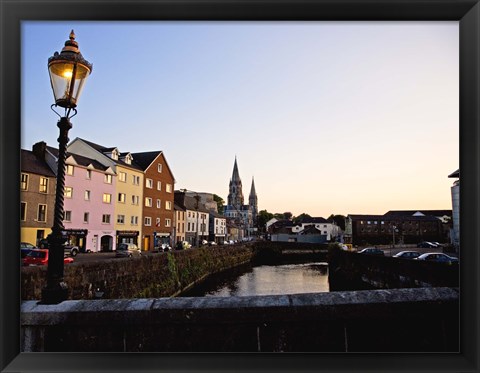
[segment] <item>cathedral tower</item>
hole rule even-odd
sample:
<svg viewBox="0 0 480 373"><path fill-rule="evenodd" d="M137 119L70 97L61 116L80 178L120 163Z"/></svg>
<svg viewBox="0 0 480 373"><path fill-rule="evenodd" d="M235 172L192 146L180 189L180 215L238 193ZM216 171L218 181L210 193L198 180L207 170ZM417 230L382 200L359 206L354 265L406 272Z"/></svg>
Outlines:
<svg viewBox="0 0 480 373"><path fill-rule="evenodd" d="M253 222L257 222L256 221L258 210L258 200L257 195L255 189L254 179L252 176L252 181L251 188L249 196L249 206L252 212L252 216Z"/></svg>
<svg viewBox="0 0 480 373"><path fill-rule="evenodd" d="M229 184L228 205L233 206L240 211L244 203L244 200L242 188L242 183L239 175L236 156L234 166L232 177Z"/></svg>

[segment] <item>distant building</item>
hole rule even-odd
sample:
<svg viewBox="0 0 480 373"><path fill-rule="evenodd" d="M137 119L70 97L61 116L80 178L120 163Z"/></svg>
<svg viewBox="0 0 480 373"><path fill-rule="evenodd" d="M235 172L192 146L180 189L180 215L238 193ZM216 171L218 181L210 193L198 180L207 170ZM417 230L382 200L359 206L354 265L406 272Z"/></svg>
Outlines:
<svg viewBox="0 0 480 373"><path fill-rule="evenodd" d="M193 246L199 246L203 240L208 240L209 236L209 226L210 212L201 201L201 197L196 194L192 196L181 190L175 190L174 194L175 204L178 205L178 208L185 211L185 241L189 242Z"/></svg>
<svg viewBox="0 0 480 373"><path fill-rule="evenodd" d="M458 254L460 243L460 175L459 170L457 170L448 176L450 178L458 178L454 182L451 188L452 210L452 218L453 224L451 236L451 242L455 249Z"/></svg>
<svg viewBox="0 0 480 373"><path fill-rule="evenodd" d="M419 211L391 211L383 215L363 215L349 214L346 219L346 226L344 235L345 243L350 243L354 245L375 244L411 244L423 241L435 241L443 243L448 242L448 235L443 228L445 224L438 216L443 217L446 210L430 211L431 215L425 215Z"/></svg>
<svg viewBox="0 0 480 373"><path fill-rule="evenodd" d="M232 177L229 184L229 192L227 200L227 204L224 208L224 214L228 221L228 226L230 230L229 236L231 239L240 240L248 236L252 236L254 233L254 224L255 224L258 211L258 198L256 192L253 177L249 198L249 204L245 206L244 201L242 182L239 174L236 157L235 159Z"/></svg>

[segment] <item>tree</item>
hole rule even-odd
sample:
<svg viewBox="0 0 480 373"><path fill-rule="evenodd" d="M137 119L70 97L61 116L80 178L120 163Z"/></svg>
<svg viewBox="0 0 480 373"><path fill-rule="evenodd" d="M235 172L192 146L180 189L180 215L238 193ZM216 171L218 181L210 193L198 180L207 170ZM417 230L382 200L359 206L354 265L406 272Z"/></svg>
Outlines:
<svg viewBox="0 0 480 373"><path fill-rule="evenodd" d="M257 217L257 227L262 230L265 229L265 226L267 222L273 218L274 218L274 215L266 210L262 210L258 212Z"/></svg>
<svg viewBox="0 0 480 373"><path fill-rule="evenodd" d="M311 218L311 216L310 215L306 213L303 213L293 219L293 222L296 224L300 224L306 219Z"/></svg>
<svg viewBox="0 0 480 373"><path fill-rule="evenodd" d="M225 202L221 197L215 194L213 194L213 198L214 200L217 204L217 209L218 213L223 214L224 210L224 206Z"/></svg>
<svg viewBox="0 0 480 373"><path fill-rule="evenodd" d="M338 226L344 231L345 229L345 225L346 217L343 215L337 215L331 214L327 220L333 220L336 224Z"/></svg>

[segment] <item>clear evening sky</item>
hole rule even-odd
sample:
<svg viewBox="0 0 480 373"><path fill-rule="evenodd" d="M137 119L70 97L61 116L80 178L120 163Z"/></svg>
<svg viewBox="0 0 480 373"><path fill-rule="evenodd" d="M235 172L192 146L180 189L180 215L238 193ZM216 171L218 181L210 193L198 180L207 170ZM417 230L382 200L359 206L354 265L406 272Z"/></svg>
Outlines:
<svg viewBox="0 0 480 373"><path fill-rule="evenodd" d="M47 69L48 57L61 50L72 28L84 58L93 64L93 71L80 98L69 139L78 137L125 152L163 150L176 180L175 188L215 193L227 200L228 186L236 155L246 203L254 176L260 210L327 217L331 214L382 214L390 210L409 209L451 209L450 187L454 181L446 177L459 167L459 22L46 22L30 21L22 23L22 149L29 149L38 141L46 141L49 146L58 146L57 116L50 109L53 99Z"/></svg>

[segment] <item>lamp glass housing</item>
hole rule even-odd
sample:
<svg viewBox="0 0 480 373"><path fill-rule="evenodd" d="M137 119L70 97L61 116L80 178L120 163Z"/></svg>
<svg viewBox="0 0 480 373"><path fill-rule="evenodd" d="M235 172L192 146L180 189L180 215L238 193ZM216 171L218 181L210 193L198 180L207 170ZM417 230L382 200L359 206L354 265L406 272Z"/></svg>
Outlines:
<svg viewBox="0 0 480 373"><path fill-rule="evenodd" d="M51 61L48 66L52 88L56 105L66 108L75 108L85 83L91 71L89 67L76 61L73 61L57 59L58 60Z"/></svg>

